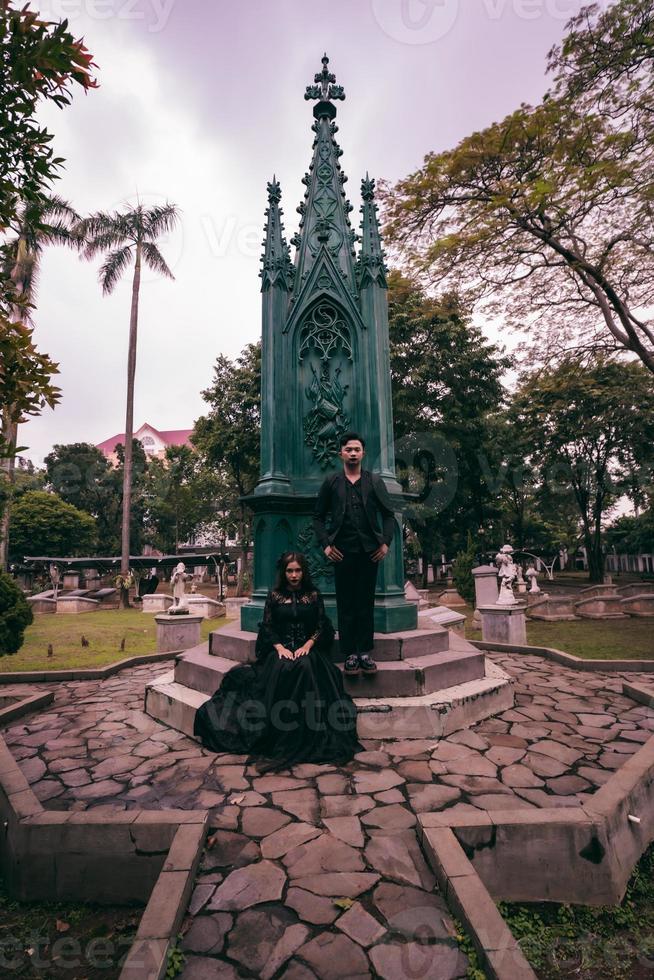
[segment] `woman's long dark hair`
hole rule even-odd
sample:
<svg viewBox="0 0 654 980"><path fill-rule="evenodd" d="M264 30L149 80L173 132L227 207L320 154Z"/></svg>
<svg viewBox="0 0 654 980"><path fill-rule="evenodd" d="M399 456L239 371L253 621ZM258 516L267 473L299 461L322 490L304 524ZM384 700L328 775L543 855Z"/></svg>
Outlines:
<svg viewBox="0 0 654 980"><path fill-rule="evenodd" d="M300 586L300 591L307 593L317 591L316 587L313 582L307 560L303 553L291 551L282 554L277 563L277 575L272 589L279 592L287 590L289 588L285 573L288 566L293 560L299 564L302 571L302 578Z"/></svg>

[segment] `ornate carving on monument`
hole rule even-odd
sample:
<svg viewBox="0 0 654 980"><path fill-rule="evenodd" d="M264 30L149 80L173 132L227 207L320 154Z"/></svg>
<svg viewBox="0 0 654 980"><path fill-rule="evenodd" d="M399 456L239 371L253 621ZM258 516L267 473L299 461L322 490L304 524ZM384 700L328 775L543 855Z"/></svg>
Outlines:
<svg viewBox="0 0 654 980"><path fill-rule="evenodd" d="M319 577L328 578L333 578L333 563L326 558L315 536L312 523L308 521L300 530L297 540L299 550L305 555L312 578L316 581Z"/></svg>
<svg viewBox="0 0 654 980"><path fill-rule="evenodd" d="M322 302L313 309L306 319L302 327L298 354L299 360L303 360L305 354L313 348L322 360L328 359L335 353L339 346L348 359L352 360L352 349L349 329L343 317L335 307L328 303Z"/></svg>
<svg viewBox="0 0 654 980"><path fill-rule="evenodd" d="M344 402L348 387L340 382L341 368L336 366L332 373L330 362L339 352L348 359L352 360L352 345L350 332L344 318L336 308L329 303L321 302L310 312L301 329L298 354L300 362L310 352L317 354L320 360L319 370L311 363L312 382L305 390L305 396L314 406L303 418L305 442L311 449L314 457L323 469L328 467L337 453L339 436L350 427L350 419L344 409Z"/></svg>

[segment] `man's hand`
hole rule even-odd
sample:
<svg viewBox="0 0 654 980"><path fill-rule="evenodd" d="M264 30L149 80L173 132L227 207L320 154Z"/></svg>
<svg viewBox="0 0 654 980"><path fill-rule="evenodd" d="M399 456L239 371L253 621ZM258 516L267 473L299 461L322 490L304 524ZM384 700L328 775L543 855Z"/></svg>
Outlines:
<svg viewBox="0 0 654 980"><path fill-rule="evenodd" d="M285 659L293 660L295 656L294 652L286 648L279 643L275 648L279 657Z"/></svg>
<svg viewBox="0 0 654 980"><path fill-rule="evenodd" d="M335 562L342 561L344 557L340 550L333 545L329 545L324 549L324 553L329 560Z"/></svg>
<svg viewBox="0 0 654 980"><path fill-rule="evenodd" d="M309 653L313 646L313 640L308 640L305 644L296 650L294 655L294 659L298 659L305 656Z"/></svg>
<svg viewBox="0 0 654 980"><path fill-rule="evenodd" d="M389 550L389 546L384 543L371 555L371 560L377 563L383 560L386 556Z"/></svg>

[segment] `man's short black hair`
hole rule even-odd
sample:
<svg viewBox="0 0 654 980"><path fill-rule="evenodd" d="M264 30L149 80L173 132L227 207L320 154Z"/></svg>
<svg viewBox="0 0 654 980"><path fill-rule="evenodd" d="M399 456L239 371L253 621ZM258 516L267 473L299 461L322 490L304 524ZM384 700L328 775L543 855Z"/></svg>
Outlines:
<svg viewBox="0 0 654 980"><path fill-rule="evenodd" d="M359 433L352 431L343 434L340 438L339 445L340 450L350 441L359 441L365 450L365 440Z"/></svg>

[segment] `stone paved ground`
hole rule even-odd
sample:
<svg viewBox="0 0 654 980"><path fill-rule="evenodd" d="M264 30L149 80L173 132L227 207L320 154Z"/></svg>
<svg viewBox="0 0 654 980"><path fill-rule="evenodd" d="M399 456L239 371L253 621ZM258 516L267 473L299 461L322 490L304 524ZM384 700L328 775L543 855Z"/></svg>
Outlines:
<svg viewBox="0 0 654 980"><path fill-rule="evenodd" d="M516 678L516 707L470 729L442 739L370 742L348 767L296 766L291 772L262 776L240 756L215 756L181 734L163 727L142 712L144 683L170 666L140 666L101 682L61 683L53 706L6 729L5 738L37 795L48 809L210 807L215 836L205 853L189 909L184 945L188 958L182 979L284 976L284 980L339 977L458 977L466 975L466 959L455 949L453 925L415 838L415 813L448 807L458 812L488 808L527 808L574 805L588 797L654 733L654 712L620 694L623 679L652 686L651 675L586 674L559 667L540 658L496 654L492 658ZM2 690L10 698L20 687Z"/></svg>

